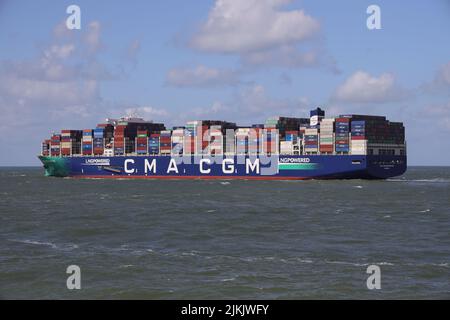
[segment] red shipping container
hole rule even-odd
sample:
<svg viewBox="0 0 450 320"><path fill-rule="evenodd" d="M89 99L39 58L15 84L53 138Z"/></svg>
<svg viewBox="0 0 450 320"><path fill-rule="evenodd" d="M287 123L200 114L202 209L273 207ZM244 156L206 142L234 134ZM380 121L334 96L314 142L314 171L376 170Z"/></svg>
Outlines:
<svg viewBox="0 0 450 320"><path fill-rule="evenodd" d="M355 140L365 140L366 139L365 136L352 136L352 138L350 139Z"/></svg>

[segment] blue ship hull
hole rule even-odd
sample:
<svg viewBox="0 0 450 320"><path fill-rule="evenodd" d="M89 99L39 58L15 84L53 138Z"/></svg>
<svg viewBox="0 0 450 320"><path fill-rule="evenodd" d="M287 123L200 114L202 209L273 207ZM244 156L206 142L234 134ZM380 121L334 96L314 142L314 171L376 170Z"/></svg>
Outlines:
<svg viewBox="0 0 450 320"><path fill-rule="evenodd" d="M278 155L269 157L259 156L200 157L196 156L125 156L103 157L57 157L39 156L46 170L46 175L51 176L89 178L137 178L172 179L260 179L269 180L273 179L284 180L317 179L385 179L403 174L406 170L407 165L406 156L374 155Z"/></svg>

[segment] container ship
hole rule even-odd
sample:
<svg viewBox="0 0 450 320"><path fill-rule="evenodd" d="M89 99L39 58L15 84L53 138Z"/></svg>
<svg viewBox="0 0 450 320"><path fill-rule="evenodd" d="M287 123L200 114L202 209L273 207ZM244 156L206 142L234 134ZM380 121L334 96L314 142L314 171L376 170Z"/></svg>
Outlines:
<svg viewBox="0 0 450 320"><path fill-rule="evenodd" d="M63 130L59 133L53 133L50 139L43 141L39 158L43 164L46 176L90 178L142 178L165 179L271 179L285 180L316 179L384 179L404 174L407 166L405 130L402 122L390 122L383 116L361 115L350 114L327 118L321 107L310 111L310 118L270 117L265 123L248 126L239 126L232 122L213 120L188 121L184 126L168 128L163 124L130 116L117 119L108 119L93 129L75 130Z"/></svg>

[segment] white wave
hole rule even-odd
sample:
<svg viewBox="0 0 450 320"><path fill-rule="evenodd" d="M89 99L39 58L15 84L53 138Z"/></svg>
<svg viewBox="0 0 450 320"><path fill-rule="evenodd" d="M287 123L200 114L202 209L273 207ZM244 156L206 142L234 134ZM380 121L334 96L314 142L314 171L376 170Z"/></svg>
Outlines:
<svg viewBox="0 0 450 320"><path fill-rule="evenodd" d="M220 183L220 184L224 185L228 185L231 183L227 181L223 181L221 182Z"/></svg>
<svg viewBox="0 0 450 320"><path fill-rule="evenodd" d="M382 262L364 263L356 263L341 261L333 261L325 260L325 263L332 264L336 264L349 265L361 267L372 265L387 265L391 266L395 264L387 262Z"/></svg>
<svg viewBox="0 0 450 320"><path fill-rule="evenodd" d="M426 213L431 211L431 209L425 209L427 210L418 211L421 213Z"/></svg>
<svg viewBox="0 0 450 320"><path fill-rule="evenodd" d="M391 178L393 179L388 179L385 181L396 182L411 182L428 183L449 183L450 181L450 179L439 178L427 179L399 179Z"/></svg>
<svg viewBox="0 0 450 320"><path fill-rule="evenodd" d="M205 211L208 213L212 213L217 211L213 209Z"/></svg>
<svg viewBox="0 0 450 320"><path fill-rule="evenodd" d="M58 248L56 244L49 242L44 242L32 240L25 239L25 240L12 239L10 241L27 244L36 245L48 246L54 249L56 249Z"/></svg>
<svg viewBox="0 0 450 320"><path fill-rule="evenodd" d="M313 261L309 259L297 259L298 262L303 263L313 263Z"/></svg>
<svg viewBox="0 0 450 320"><path fill-rule="evenodd" d="M226 278L221 280L223 282L233 281L237 279L234 277L230 278Z"/></svg>
<svg viewBox="0 0 450 320"><path fill-rule="evenodd" d="M359 185L358 186L354 186L355 188L362 189L364 187Z"/></svg>

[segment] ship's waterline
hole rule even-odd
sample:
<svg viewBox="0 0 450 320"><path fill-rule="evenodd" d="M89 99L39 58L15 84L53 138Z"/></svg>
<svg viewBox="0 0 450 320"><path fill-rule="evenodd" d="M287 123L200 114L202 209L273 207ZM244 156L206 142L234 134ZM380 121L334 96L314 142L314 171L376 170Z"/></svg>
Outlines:
<svg viewBox="0 0 450 320"><path fill-rule="evenodd" d="M442 244L449 243L450 213L449 208L450 168L411 167L401 178L382 180L251 181L229 180L225 181L205 180L135 180L126 178L115 180L50 179L43 176L43 168L0 168L0 269L1 297L7 299L329 299L343 298L364 299L449 299L450 247ZM67 290L67 266L76 265L81 268L81 290ZM368 290L366 283L369 276L366 272L369 265L378 265L381 271L381 290Z"/></svg>

